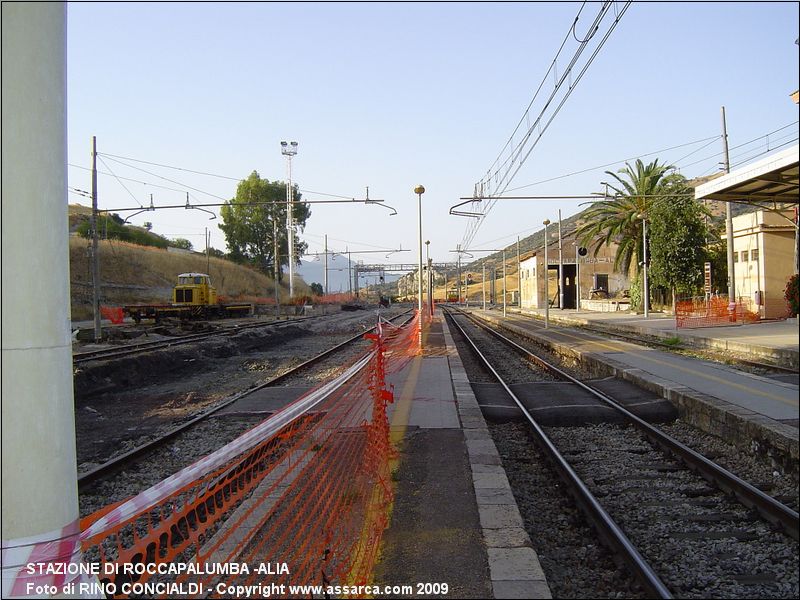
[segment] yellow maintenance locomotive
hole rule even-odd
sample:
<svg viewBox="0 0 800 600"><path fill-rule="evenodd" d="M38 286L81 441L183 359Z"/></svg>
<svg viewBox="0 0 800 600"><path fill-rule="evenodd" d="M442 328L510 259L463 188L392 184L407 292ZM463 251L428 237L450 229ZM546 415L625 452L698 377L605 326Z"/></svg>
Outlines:
<svg viewBox="0 0 800 600"><path fill-rule="evenodd" d="M183 273L178 276L178 283L173 288L171 304L153 305L132 305L123 307L123 311L137 323L146 318L153 319L157 322L164 318L169 317L184 319L220 318L238 316L246 316L253 313L253 305L249 303L219 303L216 289L212 286L209 275L202 273Z"/></svg>

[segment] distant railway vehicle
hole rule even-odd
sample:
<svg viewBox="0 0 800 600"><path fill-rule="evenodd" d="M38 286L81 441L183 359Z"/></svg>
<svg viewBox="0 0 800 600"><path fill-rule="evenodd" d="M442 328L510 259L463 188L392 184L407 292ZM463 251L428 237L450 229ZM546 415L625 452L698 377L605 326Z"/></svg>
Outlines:
<svg viewBox="0 0 800 600"><path fill-rule="evenodd" d="M249 303L219 303L216 289L212 286L209 275L202 273L183 273L178 276L178 282L172 293L172 300L171 304L153 305L131 305L123 307L123 311L137 323L146 318L150 318L156 321L169 317L184 319L220 318L240 316L246 316L253 313L253 305Z"/></svg>

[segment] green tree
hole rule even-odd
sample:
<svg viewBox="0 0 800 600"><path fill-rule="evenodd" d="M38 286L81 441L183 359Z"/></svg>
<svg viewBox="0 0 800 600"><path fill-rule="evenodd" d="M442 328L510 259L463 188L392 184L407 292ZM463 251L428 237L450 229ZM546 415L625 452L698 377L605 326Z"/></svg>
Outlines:
<svg viewBox="0 0 800 600"><path fill-rule="evenodd" d="M649 273L653 284L663 286L671 291L673 313L675 308L677 294L694 294L703 286L703 263L710 257L706 247L707 231L704 218L707 214L703 206L695 201L683 177L678 175L671 175L672 182L671 189L676 195L653 202L647 213L649 241L649 255L651 262Z"/></svg>
<svg viewBox="0 0 800 600"><path fill-rule="evenodd" d="M313 294L317 296L322 296L324 292L322 284L314 282L315 283L311 283L310 288Z"/></svg>
<svg viewBox="0 0 800 600"><path fill-rule="evenodd" d="M257 172L253 171L248 178L238 183L236 196L221 207L222 222L219 226L225 235L231 259L237 262L249 264L269 275L273 273L275 261L274 252L274 224L277 224L278 242L279 266L288 265L288 250L286 224L286 184L278 181L271 182L266 179L261 179ZM294 203L292 208L295 226L293 233L296 263L300 264L300 259L308 245L297 237L297 230L302 231L311 213L309 206L301 201L301 194L295 185L293 192ZM279 279L282 279L282 268L279 272Z"/></svg>
<svg viewBox="0 0 800 600"><path fill-rule="evenodd" d="M193 250L193 244L188 239L182 238L177 238L170 241L169 245L173 247L182 249L187 250Z"/></svg>
<svg viewBox="0 0 800 600"><path fill-rule="evenodd" d="M634 170L628 162L626 168L618 171L622 177L610 171L605 172L616 180L616 184L606 184L615 196L596 202L582 214L583 223L576 229L576 235L580 240L581 244L591 249L595 257L601 248L614 241L619 245L615 256L614 269L627 276L630 272L631 263L636 259L637 264L643 262L643 238L641 217L658 197L669 192L677 182L674 177L666 175L672 166L659 164L657 159L645 166L641 160L636 161Z"/></svg>
<svg viewBox="0 0 800 600"><path fill-rule="evenodd" d="M127 225L118 214L101 213L98 218L97 226L99 235L106 239L116 239L140 245L167 248L170 243L166 238L148 231L144 228ZM90 220L86 219L79 224L76 230L82 237L91 238Z"/></svg>

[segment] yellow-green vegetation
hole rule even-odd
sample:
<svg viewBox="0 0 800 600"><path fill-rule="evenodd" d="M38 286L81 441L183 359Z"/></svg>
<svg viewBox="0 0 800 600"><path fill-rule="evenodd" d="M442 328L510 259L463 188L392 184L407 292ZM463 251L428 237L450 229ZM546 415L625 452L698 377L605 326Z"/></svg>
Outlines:
<svg viewBox="0 0 800 600"><path fill-rule="evenodd" d="M263 274L247 266L237 264L221 258L211 257L207 260L204 254L174 249L164 249L137 245L117 240L101 240L99 244L101 291L101 303L110 306L153 303L165 304L170 302L172 289L176 282L178 274L186 272L199 272L208 273L222 301L241 300L257 302L261 299L269 303L274 297L274 281ZM90 241L72 234L69 241L72 320L91 319L92 278L89 257ZM301 281L296 281L296 294L307 294L310 288ZM288 291L282 284L279 288L281 303L288 299ZM70 222L73 220L73 204L70 208Z"/></svg>

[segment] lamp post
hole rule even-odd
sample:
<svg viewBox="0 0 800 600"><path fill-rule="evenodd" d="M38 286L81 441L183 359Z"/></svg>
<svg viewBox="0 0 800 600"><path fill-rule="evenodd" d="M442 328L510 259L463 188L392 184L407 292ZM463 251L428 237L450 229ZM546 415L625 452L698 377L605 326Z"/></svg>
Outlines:
<svg viewBox="0 0 800 600"><path fill-rule="evenodd" d="M504 319L507 315L506 310L506 258L505 247L502 251L503 269L503 315Z"/></svg>
<svg viewBox="0 0 800 600"><path fill-rule="evenodd" d="M458 251L457 260L457 287L456 285L457 293L457 303L460 304L461 302L461 245L457 243L457 253Z"/></svg>
<svg viewBox="0 0 800 600"><path fill-rule="evenodd" d="M418 272L418 309L420 321L422 317L422 263L423 259L422 248L423 241L422 232L422 219L421 198L425 190L424 185L419 185L414 188L414 193L418 194L418 235L419 249ZM421 320L420 323L420 344L422 343L421 332Z"/></svg>
<svg viewBox="0 0 800 600"><path fill-rule="evenodd" d="M579 263L580 253L580 245L577 239L574 243L576 252L575 256L576 272L575 278L576 288L576 313L580 311L580 267Z"/></svg>
<svg viewBox="0 0 800 600"><path fill-rule="evenodd" d="M281 141L281 151L283 155L287 157L288 178L287 191L287 237L289 270L289 295L291 300L294 296L294 252L293 229L293 200L291 160L297 153L298 142L294 141L291 142Z"/></svg>
<svg viewBox="0 0 800 600"><path fill-rule="evenodd" d="M482 263L482 292L483 310L486 311L486 272L485 259Z"/></svg>
<svg viewBox="0 0 800 600"><path fill-rule="evenodd" d="M642 213L637 216L642 220L643 232L643 274L644 296L644 317L645 319L649 318L649 294L648 271L647 239L646 230L646 215Z"/></svg>
<svg viewBox="0 0 800 600"><path fill-rule="evenodd" d="M547 249L548 243L548 234L547 227L550 223L550 219L545 219L543 222L544 228L544 280L545 302L545 329L549 328L549 270Z"/></svg>
<svg viewBox="0 0 800 600"><path fill-rule="evenodd" d="M432 262L429 252L430 239L425 241L426 249L427 280L427 297L428 311L429 315L433 315L433 285Z"/></svg>

